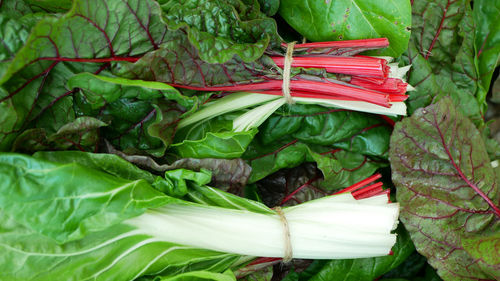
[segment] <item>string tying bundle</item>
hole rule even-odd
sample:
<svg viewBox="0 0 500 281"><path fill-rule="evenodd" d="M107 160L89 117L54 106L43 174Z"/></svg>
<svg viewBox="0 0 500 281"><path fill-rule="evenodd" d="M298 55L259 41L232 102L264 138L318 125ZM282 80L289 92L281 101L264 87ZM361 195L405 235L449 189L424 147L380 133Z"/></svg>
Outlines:
<svg viewBox="0 0 500 281"><path fill-rule="evenodd" d="M293 54L294 46L296 42L291 42L287 44L287 48L284 62L283 71L283 75L282 92L285 99L288 104L294 104L295 102L292 97L290 91L291 66L291 65L293 61Z"/></svg>
<svg viewBox="0 0 500 281"><path fill-rule="evenodd" d="M289 225L285 215L281 208L282 207L275 207L274 209L275 211L278 215L279 216L283 226L284 240L284 252L283 263L287 263L291 261L293 257L293 251L291 242L291 238L290 234Z"/></svg>

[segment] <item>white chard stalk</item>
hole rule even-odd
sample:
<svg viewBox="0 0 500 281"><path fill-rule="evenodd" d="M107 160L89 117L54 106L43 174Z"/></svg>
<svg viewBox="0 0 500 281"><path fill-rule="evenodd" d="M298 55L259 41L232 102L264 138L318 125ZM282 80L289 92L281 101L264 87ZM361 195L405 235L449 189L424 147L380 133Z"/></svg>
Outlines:
<svg viewBox="0 0 500 281"><path fill-rule="evenodd" d="M310 201L299 205L281 209L289 226L290 245L285 244L286 229L279 214L263 214L247 211L208 206L171 204L158 209L149 210L144 214L125 222L136 227L145 234L160 240L207 249L243 255L270 257L285 257L286 247L292 247L293 258L321 259L343 259L373 257L387 255L396 241L396 234L390 233L398 224L399 204L389 203L385 194L357 200L349 192Z"/></svg>

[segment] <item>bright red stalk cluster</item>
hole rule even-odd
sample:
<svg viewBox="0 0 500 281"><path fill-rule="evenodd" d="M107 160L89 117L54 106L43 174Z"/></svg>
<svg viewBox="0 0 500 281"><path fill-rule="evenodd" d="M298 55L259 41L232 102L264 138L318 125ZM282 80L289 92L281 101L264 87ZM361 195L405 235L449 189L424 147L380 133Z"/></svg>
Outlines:
<svg viewBox="0 0 500 281"><path fill-rule="evenodd" d="M352 75L374 77L387 78L389 73L390 68L387 65L386 60L382 59L364 56L351 57L333 56L303 56L299 57L294 57L291 66L294 67L317 68L324 68L327 72ZM273 61L280 67L284 66L285 57L272 57Z"/></svg>
<svg viewBox="0 0 500 281"><path fill-rule="evenodd" d="M305 68L321 68L330 73L341 74L342 79L326 78L311 78L306 75L297 75L290 80L290 92L293 97L353 101L362 101L389 108L393 102L401 102L407 99L406 90L408 84L400 79L389 77L390 69L385 59L356 55L362 51L387 47L389 43L385 38L297 44L294 47L294 53L291 66ZM264 78L264 81L260 82L227 86L205 87L200 87L171 84L176 87L204 91L219 91L234 92L247 91L275 95L282 95L283 80ZM284 67L285 56L273 54L271 58L277 66Z"/></svg>
<svg viewBox="0 0 500 281"><path fill-rule="evenodd" d="M333 194L332 195L344 193L351 192L353 196L357 200L379 195L386 194L388 198L388 202L390 202L390 189L382 189L383 183L381 182L373 183L377 180L381 178L381 174L377 173L363 180L348 187Z"/></svg>

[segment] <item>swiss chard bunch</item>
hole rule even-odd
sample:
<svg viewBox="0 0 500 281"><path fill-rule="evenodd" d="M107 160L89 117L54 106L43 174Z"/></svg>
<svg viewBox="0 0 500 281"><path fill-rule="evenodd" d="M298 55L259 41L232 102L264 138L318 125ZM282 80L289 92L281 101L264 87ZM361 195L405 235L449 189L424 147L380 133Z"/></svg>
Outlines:
<svg viewBox="0 0 500 281"><path fill-rule="evenodd" d="M0 245L4 250L0 279L13 280L93 279L178 280L372 280L376 279L433 280L491 280L499 277L499 168L500 144L489 136L486 101L500 54L498 23L500 5L498 0L419 1L345 0L181 0L64 0L54 1L0 0L0 213ZM322 259L293 261L278 265L286 247L280 238L263 248L277 247L280 254L242 252L245 243L238 239L239 251L217 248L231 237L226 233L210 234L215 241L210 247L203 241L188 243L182 239L198 233L163 235L177 225L223 223L209 215L222 208L226 217L248 213L262 215L283 235L277 211L269 208L277 206L302 220L302 206L332 200L350 207L349 216L357 212L358 205L373 211L387 205L389 189L383 190L373 174L378 170L401 208L401 225L391 233L393 222L374 220L376 245L362 241L367 234L361 227L334 239L351 239L341 256L296 256ZM339 221L370 225L370 218L338 215ZM328 216L316 210L304 217L326 224ZM386 255L393 244L392 255L362 258L359 252ZM156 219L165 217L171 227L161 229ZM327 196L348 187L352 195ZM310 241L321 238L303 232ZM237 197L208 185L245 197ZM265 236L257 242L268 243Z"/></svg>

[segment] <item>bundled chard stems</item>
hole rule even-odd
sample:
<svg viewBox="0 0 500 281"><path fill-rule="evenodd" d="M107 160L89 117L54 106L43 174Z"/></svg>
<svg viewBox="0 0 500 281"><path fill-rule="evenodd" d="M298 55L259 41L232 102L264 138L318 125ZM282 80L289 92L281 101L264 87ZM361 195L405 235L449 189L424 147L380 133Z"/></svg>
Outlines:
<svg viewBox="0 0 500 281"><path fill-rule="evenodd" d="M406 92L414 89L402 79L411 66L400 67L390 62L393 58L387 57L375 57L356 55L363 51L388 47L389 43L385 38L372 39L328 42L296 44L291 61L292 76L289 82L289 90L293 103L317 104L325 106L342 108L352 110L393 116L406 114L406 106L404 102L408 97ZM231 97L233 94L206 104L201 110L181 121L179 127L187 126L227 112L257 106L235 120L233 128L236 131L244 131L258 126L278 108L288 102L283 96L283 83L281 79L266 78L254 83L202 88L190 87L179 85L174 86L199 90L220 91L233 93L238 92L238 97ZM275 52L268 54L277 67L283 68L287 59L282 53ZM312 74L318 70L325 75ZM262 94L267 97L257 97Z"/></svg>
<svg viewBox="0 0 500 281"><path fill-rule="evenodd" d="M209 206L170 204L158 209L153 209L140 216L130 219L126 223L135 226L142 232L156 239L175 243L242 255L284 258L331 259L361 258L388 255L396 241L396 235L391 233L397 225L399 208L397 203L390 203L387 191L382 190L381 184L371 184L381 176L375 175L336 194L291 207L287 207L280 210L289 227L284 227L283 217L276 213L267 214ZM287 250L292 254L287 258ZM285 242L288 234L289 242Z"/></svg>

